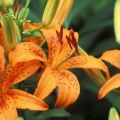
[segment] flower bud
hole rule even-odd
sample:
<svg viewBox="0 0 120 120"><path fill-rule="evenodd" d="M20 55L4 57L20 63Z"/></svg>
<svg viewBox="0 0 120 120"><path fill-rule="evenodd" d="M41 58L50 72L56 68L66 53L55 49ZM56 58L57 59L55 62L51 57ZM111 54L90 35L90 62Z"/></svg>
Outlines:
<svg viewBox="0 0 120 120"><path fill-rule="evenodd" d="M8 47L8 48L13 49L16 43L17 33L16 34L15 24L12 18L10 18L12 17L8 15L4 15L3 18L3 32L6 44Z"/></svg>
<svg viewBox="0 0 120 120"><path fill-rule="evenodd" d="M0 0L0 6L1 8L4 4L4 1L2 0Z"/></svg>
<svg viewBox="0 0 120 120"><path fill-rule="evenodd" d="M54 16L54 17L49 25L49 27L53 27L58 24L58 25L62 25L67 17L73 4L74 0L65 0L67 1L63 0L60 0L57 10Z"/></svg>
<svg viewBox="0 0 120 120"><path fill-rule="evenodd" d="M60 1L61 0L48 0L42 17L42 22L46 25L48 25L51 21L53 18L55 14Z"/></svg>
<svg viewBox="0 0 120 120"><path fill-rule="evenodd" d="M12 7L14 4L14 0L3 0L5 5L8 7Z"/></svg>
<svg viewBox="0 0 120 120"><path fill-rule="evenodd" d="M48 0L48 1L43 14L42 21L44 24L49 26L50 27L55 27L58 23L58 25L62 25L64 22L71 8L74 1L75 0L65 0L67 1L63 0Z"/></svg>
<svg viewBox="0 0 120 120"><path fill-rule="evenodd" d="M114 9L114 27L116 39L117 42L120 43L120 0L116 0L115 6Z"/></svg>
<svg viewBox="0 0 120 120"><path fill-rule="evenodd" d="M109 115L108 120L120 120L119 114L118 114L117 110L113 107L112 107L109 112Z"/></svg>

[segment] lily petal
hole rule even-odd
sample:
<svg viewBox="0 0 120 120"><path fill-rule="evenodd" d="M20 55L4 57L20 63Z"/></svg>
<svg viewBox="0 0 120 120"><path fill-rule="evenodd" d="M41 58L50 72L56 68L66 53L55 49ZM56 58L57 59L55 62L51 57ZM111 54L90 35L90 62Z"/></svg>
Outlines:
<svg viewBox="0 0 120 120"><path fill-rule="evenodd" d="M101 88L99 92L98 97L100 100L102 98L112 90L116 88L120 87L120 74L117 74L115 75L106 82Z"/></svg>
<svg viewBox="0 0 120 120"><path fill-rule="evenodd" d="M70 35L70 31L62 28L61 26L57 26L53 29L43 29L41 30L47 41L49 50L49 61L52 61L56 62L51 64L56 64L54 63L58 64L62 62L68 58L75 52L75 48L73 47L72 46L72 50L69 44L68 43L66 36L69 36ZM75 42L79 41L78 40L78 35L75 31L74 33L74 36L76 40ZM56 33L60 34L59 36L57 35L58 34ZM57 31L57 33L55 32Z"/></svg>
<svg viewBox="0 0 120 120"><path fill-rule="evenodd" d="M34 94L36 96L43 99L47 97L56 87L57 86L56 81L55 75L54 74L54 70L50 69L50 67L47 67L43 73L40 79L37 87Z"/></svg>
<svg viewBox="0 0 120 120"><path fill-rule="evenodd" d="M6 87L3 89L5 90L11 86L11 84L14 84L22 81L23 80L24 80L36 72L40 66L40 62L37 60L31 60L33 61L26 62L22 62L15 65L14 68L10 63L6 68L6 69L4 73L4 84L6 84L2 87Z"/></svg>
<svg viewBox="0 0 120 120"><path fill-rule="evenodd" d="M24 41L29 42L33 42L35 44L40 45L44 39L42 36L36 36L38 37L34 37L26 38L26 40Z"/></svg>
<svg viewBox="0 0 120 120"><path fill-rule="evenodd" d="M47 110L48 108L48 106L42 99L38 98L37 97L30 94L26 92L20 90L14 89L10 89L8 93L13 99L17 108L27 109L34 110Z"/></svg>
<svg viewBox="0 0 120 120"><path fill-rule="evenodd" d="M43 29L41 30L43 34L47 41L49 52L49 61L53 61L53 58L54 60L57 55L58 55L60 47L60 42L57 35L56 34L55 29Z"/></svg>
<svg viewBox="0 0 120 120"><path fill-rule="evenodd" d="M120 50L114 49L116 50L112 50L104 52L100 58L101 59L106 61L118 68L120 68Z"/></svg>
<svg viewBox="0 0 120 120"><path fill-rule="evenodd" d="M3 49L1 45L0 48L0 82L2 79L2 74L4 70L5 64L4 49Z"/></svg>
<svg viewBox="0 0 120 120"><path fill-rule="evenodd" d="M31 42L25 42L17 44L13 50L9 53L9 61L14 65L19 62L25 62L35 59L43 61L46 61L46 56L43 50L37 45Z"/></svg>
<svg viewBox="0 0 120 120"><path fill-rule="evenodd" d="M41 22L37 22L39 23L32 24L28 22L24 22L23 27L25 29L33 30L43 25L43 23Z"/></svg>
<svg viewBox="0 0 120 120"><path fill-rule="evenodd" d="M55 107L59 107L63 108L66 107L75 102L78 97L80 93L80 88L79 83L75 75L72 73L66 70L62 71L59 71L56 76L57 76L58 80L57 78L58 86L58 95L57 100L55 104Z"/></svg>
<svg viewBox="0 0 120 120"><path fill-rule="evenodd" d="M0 119L3 120L17 120L18 117L17 112L13 99L8 95L4 96L0 101Z"/></svg>
<svg viewBox="0 0 120 120"><path fill-rule="evenodd" d="M99 69L105 72L108 79L110 78L109 72L107 67L104 63L103 61L102 63L102 60L95 58L92 56L84 56L80 55L82 56L76 56L69 59L63 63L58 67L59 70L63 69L76 68L80 68L91 69L95 68L93 69Z"/></svg>

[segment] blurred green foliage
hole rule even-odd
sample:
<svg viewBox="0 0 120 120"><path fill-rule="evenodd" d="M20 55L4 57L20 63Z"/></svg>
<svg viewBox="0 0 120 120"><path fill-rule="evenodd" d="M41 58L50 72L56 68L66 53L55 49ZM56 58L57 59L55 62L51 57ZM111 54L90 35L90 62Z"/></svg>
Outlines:
<svg viewBox="0 0 120 120"><path fill-rule="evenodd" d="M114 49L119 49L120 45L116 43L115 39L113 21L113 13L115 0L74 0L74 4L64 24L64 27L68 29L72 27L74 30L78 32L80 36L79 43L79 44L87 53L96 57L99 57L104 51ZM72 115L68 117L56 117L53 115L55 117L50 118L47 119L50 120L107 120L110 107L115 106L120 112L120 105L119 107L120 101L119 94L112 92L104 98L102 100L98 100L97 95L100 88L100 86L98 86L94 83L92 81L85 73L83 70L79 69L76 69L72 70L77 76L79 80L81 87L81 93L78 99L75 103L65 109ZM29 19L33 21L31 22L37 22L41 21L43 10L47 0L31 0L30 6L30 12L28 20ZM34 117L35 116L40 116L41 113L37 112L32 112L27 110L23 113L22 114L19 110L20 115L23 115L25 118L25 120L32 120L31 116L33 116L33 119L33 120L37 120ZM53 104L56 98L56 97L53 91L50 97L49 97L45 100L50 104L50 108L54 108ZM109 66L111 75L116 74L114 73L119 72L119 70L110 65L107 66ZM30 88L27 90L31 91L34 90ZM57 113L57 111L54 111L54 114L58 114ZM38 120L41 120L40 117L38 117ZM24 4L25 0L21 2Z"/></svg>

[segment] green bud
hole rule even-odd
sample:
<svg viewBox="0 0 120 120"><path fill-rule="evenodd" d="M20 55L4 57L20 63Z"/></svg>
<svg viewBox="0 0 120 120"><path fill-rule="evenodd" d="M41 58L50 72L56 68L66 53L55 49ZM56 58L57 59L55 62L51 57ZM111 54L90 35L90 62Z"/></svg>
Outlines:
<svg viewBox="0 0 120 120"><path fill-rule="evenodd" d="M112 107L109 112L109 115L108 120L120 120L119 114L118 114L117 110L113 107Z"/></svg>
<svg viewBox="0 0 120 120"><path fill-rule="evenodd" d="M2 0L0 0L0 6L1 8L4 4L4 1Z"/></svg>
<svg viewBox="0 0 120 120"><path fill-rule="evenodd" d="M24 118L23 117L19 117L18 120L24 120Z"/></svg>
<svg viewBox="0 0 120 120"><path fill-rule="evenodd" d="M58 7L54 16L54 17L49 25L49 27L55 27L57 25L62 25L66 19L68 15L73 4L74 0L65 0L67 1L63 0L60 0Z"/></svg>
<svg viewBox="0 0 120 120"><path fill-rule="evenodd" d="M3 31L6 43L7 46L11 49L13 49L16 43L17 33L14 20L13 20L11 16L7 15L4 15L3 18Z"/></svg>
<svg viewBox="0 0 120 120"><path fill-rule="evenodd" d="M25 21L28 16L29 12L29 8L22 8L20 12L19 13L18 17L18 21L22 22Z"/></svg>
<svg viewBox="0 0 120 120"><path fill-rule="evenodd" d="M114 27L116 39L116 40L120 45L120 0L116 0L115 6L114 9Z"/></svg>
<svg viewBox="0 0 120 120"><path fill-rule="evenodd" d="M5 5L8 7L12 7L14 4L14 0L3 0Z"/></svg>
<svg viewBox="0 0 120 120"><path fill-rule="evenodd" d="M42 17L42 22L46 25L48 25L52 20L57 10L60 0L48 0Z"/></svg>

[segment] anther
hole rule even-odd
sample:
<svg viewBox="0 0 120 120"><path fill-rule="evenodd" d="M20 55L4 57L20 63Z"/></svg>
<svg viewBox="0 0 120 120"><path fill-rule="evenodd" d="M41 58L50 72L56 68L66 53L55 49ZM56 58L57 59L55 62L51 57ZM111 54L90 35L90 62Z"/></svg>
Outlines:
<svg viewBox="0 0 120 120"><path fill-rule="evenodd" d="M77 53L78 51L78 49L76 39L74 35L74 33L73 29L70 29L70 31L69 36L66 36L66 38L68 42L68 45L69 43L71 50L72 48L72 44L75 49Z"/></svg>
<svg viewBox="0 0 120 120"><path fill-rule="evenodd" d="M63 36L63 29L61 25L60 31L59 33L56 29L56 33L58 37L61 44L62 46L63 42L62 40Z"/></svg>

